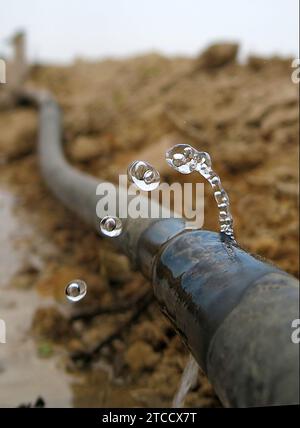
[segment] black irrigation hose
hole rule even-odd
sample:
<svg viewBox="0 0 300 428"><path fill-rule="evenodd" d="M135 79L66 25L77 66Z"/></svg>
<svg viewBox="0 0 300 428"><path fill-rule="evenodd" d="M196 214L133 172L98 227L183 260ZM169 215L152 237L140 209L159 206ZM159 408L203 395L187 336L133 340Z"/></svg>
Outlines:
<svg viewBox="0 0 300 428"><path fill-rule="evenodd" d="M291 341L292 320L299 318L299 285L296 279L272 265L248 253L221 234L207 231L187 231L183 220L169 219L153 220L143 219L129 220L125 222L123 234L114 240L137 267L153 282L154 292L163 311L171 321L193 355L209 378L224 405L234 407L295 404L299 402L299 346ZM57 104L49 95L34 91L24 96L40 104L39 142L40 164L46 182L55 195L68 207L90 224L99 229L99 221L95 213L97 199L96 188L99 181L72 168L65 160L61 145L61 115Z"/></svg>

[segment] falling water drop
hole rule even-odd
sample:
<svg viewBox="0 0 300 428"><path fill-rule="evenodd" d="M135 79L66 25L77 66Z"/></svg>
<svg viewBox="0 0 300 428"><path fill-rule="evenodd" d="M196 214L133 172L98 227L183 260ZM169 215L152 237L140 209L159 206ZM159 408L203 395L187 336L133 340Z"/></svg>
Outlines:
<svg viewBox="0 0 300 428"><path fill-rule="evenodd" d="M65 292L66 296L67 299L73 302L76 302L82 299L86 295L87 291L87 286L86 284L83 280L77 279L72 281L66 286Z"/></svg>
<svg viewBox="0 0 300 428"><path fill-rule="evenodd" d="M133 161L129 166L127 172L128 179L132 182L140 189L144 191L153 191L159 186L160 182L160 174L152 165L147 162L143 161Z"/></svg>
<svg viewBox="0 0 300 428"><path fill-rule="evenodd" d="M119 236L122 232L122 224L121 220L117 217L111 216L106 216L101 219L100 226L101 233L106 236L111 237L115 237Z"/></svg>

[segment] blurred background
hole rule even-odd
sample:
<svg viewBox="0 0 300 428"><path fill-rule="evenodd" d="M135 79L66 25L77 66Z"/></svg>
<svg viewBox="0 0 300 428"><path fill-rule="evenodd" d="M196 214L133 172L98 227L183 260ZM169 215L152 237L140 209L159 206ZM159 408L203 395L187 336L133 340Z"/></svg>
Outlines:
<svg viewBox="0 0 300 428"><path fill-rule="evenodd" d="M158 167L163 180L170 182L184 179L170 169L164 161L164 150L181 141L210 153L214 166L230 196L237 238L243 247L268 259L292 274L298 276L298 136L299 132L298 85L292 78L292 61L298 57L298 2L294 0L198 1L194 0L136 1L114 0L107 2L92 0L59 1L11 0L1 7L0 26L0 58L6 61L6 84L0 84L0 318L6 323L6 343L0 343L0 406L39 405L66 407L151 407L170 406L187 359L187 351L153 299L132 324L127 322L151 286L131 268L126 258L115 251L110 242L101 238L67 211L49 192L40 176L36 153L37 113L31 106L17 104L14 94L19 87L46 88L56 96L64 115L64 135L66 156L77 168L115 183L133 159L145 159ZM205 376L200 374L197 383L187 397L186 406L215 407L221 405ZM66 300L64 292L67 282L79 277L88 283L88 294L80 303L72 304ZM217 213L209 187L205 185L205 229L217 230ZM107 340L95 362L73 361L72 353L91 349Z"/></svg>
<svg viewBox="0 0 300 428"><path fill-rule="evenodd" d="M77 57L88 59L97 59L105 57L126 57L152 51L167 55L175 55L194 56L209 43L218 40L237 40L241 46L240 56L245 59L249 53L264 55L278 54L297 57L298 48L298 2L294 0L264 0L242 1L230 0L225 3L218 0L208 2L193 0L166 0L162 2L155 0L151 2L134 0L113 0L109 2L90 0L85 1L79 0L61 2L57 0L41 2L37 0L29 0L25 3L19 0L13 0L1 8L1 36L5 38L17 29L27 30L29 39L28 54L30 61L70 63ZM0 50L6 50L4 40L1 40Z"/></svg>

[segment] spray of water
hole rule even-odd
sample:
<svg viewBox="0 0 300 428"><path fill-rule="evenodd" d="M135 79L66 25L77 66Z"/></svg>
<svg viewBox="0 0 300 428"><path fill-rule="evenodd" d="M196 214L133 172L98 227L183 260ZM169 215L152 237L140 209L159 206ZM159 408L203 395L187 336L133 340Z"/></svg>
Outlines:
<svg viewBox="0 0 300 428"><path fill-rule="evenodd" d="M229 207L229 198L221 183L220 177L213 171L210 157L208 153L198 151L189 145L185 144L179 144L172 147L166 154L166 161L172 168L183 174L189 174L196 170L199 173L208 181L212 188L219 212L220 231L224 233L235 242L233 231L233 219ZM173 400L172 407L182 407L187 394L196 382L199 370L198 364L190 354L188 362L184 370L178 390Z"/></svg>
<svg viewBox="0 0 300 428"><path fill-rule="evenodd" d="M166 154L166 161L172 168L183 174L189 174L195 171L199 172L209 183L212 187L219 212L220 231L224 233L234 241L235 241L233 230L233 220L229 206L229 198L221 183L220 177L213 171L210 157L208 153L198 151L192 147L186 144L179 144L172 147Z"/></svg>
<svg viewBox="0 0 300 428"><path fill-rule="evenodd" d="M180 408L184 406L185 399L188 393L196 384L198 376L199 366L194 358L190 353L188 361L183 372L179 386L177 391L173 399L172 408Z"/></svg>

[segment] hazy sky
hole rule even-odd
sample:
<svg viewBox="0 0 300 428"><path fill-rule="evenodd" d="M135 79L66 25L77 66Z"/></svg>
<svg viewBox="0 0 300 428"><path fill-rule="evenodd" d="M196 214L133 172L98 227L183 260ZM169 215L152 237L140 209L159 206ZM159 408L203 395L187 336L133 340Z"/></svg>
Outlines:
<svg viewBox="0 0 300 428"><path fill-rule="evenodd" d="M43 61L69 61L77 55L92 58L131 55L153 50L172 55L176 54L193 55L212 41L225 40L236 40L241 43L243 55L253 52L260 54L278 54L298 57L298 0L105 0L0 0L0 52L8 52L4 39L19 29L25 29L28 34L29 54L32 59Z"/></svg>

